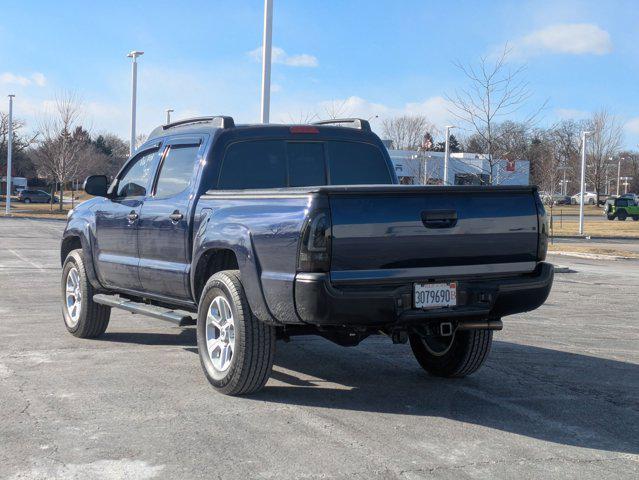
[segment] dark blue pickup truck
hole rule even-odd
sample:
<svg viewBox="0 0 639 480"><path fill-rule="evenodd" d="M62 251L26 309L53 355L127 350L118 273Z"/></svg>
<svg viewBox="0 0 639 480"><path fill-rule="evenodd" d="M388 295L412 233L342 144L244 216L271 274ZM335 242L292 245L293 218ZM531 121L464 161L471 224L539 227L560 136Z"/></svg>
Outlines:
<svg viewBox="0 0 639 480"><path fill-rule="evenodd" d="M263 387L271 372L276 340L315 333L344 346L356 345L369 335L385 334L396 343L409 342L418 361L431 375L461 377L478 370L489 353L493 331L502 329L502 317L538 308L547 298L553 281L553 267L546 263L547 235L545 212L535 187L399 186L387 151L365 120L345 119L306 125L235 125L231 117L201 117L157 127L109 185L105 176L91 176L85 183L86 192L96 196L71 211L61 245L63 316L66 327L75 337L99 337L107 328L112 307L185 325L196 322L199 356L207 378L218 391L228 394L251 393Z"/></svg>

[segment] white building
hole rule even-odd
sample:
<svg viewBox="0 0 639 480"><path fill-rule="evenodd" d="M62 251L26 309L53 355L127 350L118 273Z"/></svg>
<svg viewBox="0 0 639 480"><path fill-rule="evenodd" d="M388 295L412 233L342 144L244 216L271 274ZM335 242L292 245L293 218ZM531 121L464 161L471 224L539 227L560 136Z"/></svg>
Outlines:
<svg viewBox="0 0 639 480"><path fill-rule="evenodd" d="M396 150L388 149L389 153L401 184L432 184L439 185L443 184L444 168L444 152ZM451 153L449 158L448 177L447 185L476 185L489 184L491 173L487 155L468 153ZM530 162L526 160L509 161L504 159L494 159L493 176L493 185L528 185L530 177Z"/></svg>

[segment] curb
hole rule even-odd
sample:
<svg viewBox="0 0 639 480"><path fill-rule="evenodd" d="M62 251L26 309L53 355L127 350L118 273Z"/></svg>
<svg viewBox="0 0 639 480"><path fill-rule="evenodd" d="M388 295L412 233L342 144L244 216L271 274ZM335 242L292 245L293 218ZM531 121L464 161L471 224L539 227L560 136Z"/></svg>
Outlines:
<svg viewBox="0 0 639 480"><path fill-rule="evenodd" d="M0 215L0 219L22 219L37 220L35 221L42 220L53 221L66 222L66 219L58 218L50 218L39 216L16 215L7 215L9 216L2 214L4 215Z"/></svg>
<svg viewBox="0 0 639 480"><path fill-rule="evenodd" d="M553 264L553 269L555 273L575 273L576 271L571 269L568 267L560 265L557 265Z"/></svg>
<svg viewBox="0 0 639 480"><path fill-rule="evenodd" d="M612 236L603 236L571 235L560 236L553 236L552 239L566 239L589 240L626 240L631 242L635 241L639 242L639 237Z"/></svg>
<svg viewBox="0 0 639 480"><path fill-rule="evenodd" d="M578 258L598 260L638 260L639 258L635 257L622 256L616 255L598 254L594 254L579 252L559 252L556 251L552 252L548 252L548 255L559 255L573 257Z"/></svg>

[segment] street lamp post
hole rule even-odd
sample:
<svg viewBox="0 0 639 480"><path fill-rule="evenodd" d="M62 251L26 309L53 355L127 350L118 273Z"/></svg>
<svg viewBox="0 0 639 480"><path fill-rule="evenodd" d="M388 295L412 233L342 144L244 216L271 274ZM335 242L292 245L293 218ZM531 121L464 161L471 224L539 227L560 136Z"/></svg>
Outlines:
<svg viewBox="0 0 639 480"><path fill-rule="evenodd" d="M581 166L580 189L580 198L579 221L579 234L583 236L584 213L583 211L584 207L585 185L585 179L586 157L586 136L592 132L583 131L582 136L582 151Z"/></svg>
<svg viewBox="0 0 639 480"><path fill-rule="evenodd" d="M13 114L13 102L14 94L8 95L9 101L8 126L7 155L6 189L6 209L5 211L6 215L10 215L11 201L12 170L12 154L13 132L13 126L12 122Z"/></svg>
<svg viewBox="0 0 639 480"><path fill-rule="evenodd" d="M621 167L621 162L622 158L620 157L618 161L618 166L617 185L617 189L616 193L618 197L620 193L620 181L621 175L620 177Z"/></svg>
<svg viewBox="0 0 639 480"><path fill-rule="evenodd" d="M170 124L171 120L171 113L175 111L172 109L166 109L166 123L167 125Z"/></svg>
<svg viewBox="0 0 639 480"><path fill-rule="evenodd" d="M272 40L272 24L273 4L273 0L265 0L264 5L264 21L262 61L262 87L261 110L261 123L265 124L269 123L270 101L271 60Z"/></svg>
<svg viewBox="0 0 639 480"><path fill-rule="evenodd" d="M136 131L136 108L137 86L137 57L138 57L144 54L144 52L135 50L126 55L128 58L132 58L132 86L131 109L131 127L130 150L131 157L135 151Z"/></svg>
<svg viewBox="0 0 639 480"><path fill-rule="evenodd" d="M445 127L445 143L444 162L443 185L449 185L448 178L449 163L450 151L450 130L456 126L449 125Z"/></svg>

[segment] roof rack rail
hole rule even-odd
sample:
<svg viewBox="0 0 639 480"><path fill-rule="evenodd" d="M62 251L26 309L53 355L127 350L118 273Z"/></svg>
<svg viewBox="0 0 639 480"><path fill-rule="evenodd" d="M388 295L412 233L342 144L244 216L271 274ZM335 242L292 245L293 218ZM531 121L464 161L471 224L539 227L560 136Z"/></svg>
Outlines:
<svg viewBox="0 0 639 480"><path fill-rule="evenodd" d="M161 129L166 130L177 126L195 123L211 123L215 121L219 121L219 127L224 129L229 128L234 128L235 126L233 118L229 116L207 116L203 117L196 117L182 120L163 125Z"/></svg>
<svg viewBox="0 0 639 480"><path fill-rule="evenodd" d="M358 129L369 132L371 131L370 123L366 120L357 118L345 118L341 119L334 119L318 121L313 123L313 125L331 125L352 124L348 127Z"/></svg>

